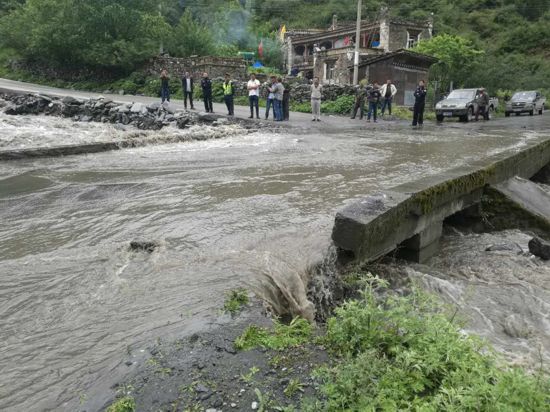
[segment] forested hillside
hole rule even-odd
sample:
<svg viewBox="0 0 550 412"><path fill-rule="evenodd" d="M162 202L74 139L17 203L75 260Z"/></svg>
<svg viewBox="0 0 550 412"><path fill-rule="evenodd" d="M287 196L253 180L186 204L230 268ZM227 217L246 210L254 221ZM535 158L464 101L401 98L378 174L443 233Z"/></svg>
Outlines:
<svg viewBox="0 0 550 412"><path fill-rule="evenodd" d="M203 54L235 55L239 51L255 51L261 39L265 50L264 63L275 67L280 60L277 32L283 23L288 29L297 28L329 27L334 13L338 15L339 21L354 21L357 0L89 0L3 0L0 4L0 46L2 59L23 59L47 66L109 70L120 77L139 67L140 63L162 50L176 56ZM550 88L550 0L427 0L389 1L363 0L364 18L377 19L381 5L388 5L391 14L406 18L423 19L434 13L435 35L449 34L454 41L440 41L421 50L454 60L457 53L467 53L462 59L435 69L446 73L455 84L476 85L482 84L492 89Z"/></svg>

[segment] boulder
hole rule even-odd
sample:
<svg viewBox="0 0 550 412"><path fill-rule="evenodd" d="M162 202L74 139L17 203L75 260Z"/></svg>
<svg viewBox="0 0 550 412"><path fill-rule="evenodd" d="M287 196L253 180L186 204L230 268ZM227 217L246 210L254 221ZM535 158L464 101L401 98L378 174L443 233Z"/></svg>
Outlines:
<svg viewBox="0 0 550 412"><path fill-rule="evenodd" d="M128 104L122 104L116 108L119 113L129 113L130 111L131 106Z"/></svg>
<svg viewBox="0 0 550 412"><path fill-rule="evenodd" d="M539 257L544 260L550 260L550 242L545 241L537 237L532 238L528 244L530 252L534 255Z"/></svg>
<svg viewBox="0 0 550 412"><path fill-rule="evenodd" d="M79 105L83 104L83 102L71 96L65 96L64 98L63 96L62 103L64 103L66 105Z"/></svg>
<svg viewBox="0 0 550 412"><path fill-rule="evenodd" d="M169 102L166 102L162 103L162 108L167 112L171 114L174 114L176 111L176 109L174 105Z"/></svg>
<svg viewBox="0 0 550 412"><path fill-rule="evenodd" d="M147 113L147 109L146 106L141 103L134 103L130 109L130 112L133 113L139 113L143 114Z"/></svg>
<svg viewBox="0 0 550 412"><path fill-rule="evenodd" d="M218 120L218 119L222 116L211 113L201 112L198 116L200 122L208 123L212 123Z"/></svg>
<svg viewBox="0 0 550 412"><path fill-rule="evenodd" d="M161 107L161 103L157 102L153 102L155 103L152 103L147 106L147 110L150 112L157 112L160 107Z"/></svg>
<svg viewBox="0 0 550 412"><path fill-rule="evenodd" d="M190 123L190 118L186 117L183 117L176 120L177 127L181 129L188 127Z"/></svg>
<svg viewBox="0 0 550 412"><path fill-rule="evenodd" d="M158 242L150 241L140 240L130 241L130 250L135 251L144 251L150 253L151 253L156 250L159 246Z"/></svg>

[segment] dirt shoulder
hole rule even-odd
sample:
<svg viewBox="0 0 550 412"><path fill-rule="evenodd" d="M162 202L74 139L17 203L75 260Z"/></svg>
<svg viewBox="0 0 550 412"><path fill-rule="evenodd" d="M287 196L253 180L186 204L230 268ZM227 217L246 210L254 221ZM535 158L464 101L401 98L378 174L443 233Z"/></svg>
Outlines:
<svg viewBox="0 0 550 412"><path fill-rule="evenodd" d="M127 396L134 399L136 411L219 411L234 410L239 411L256 410L283 410L290 405L299 405L301 398L314 396L318 384L311 375L315 368L328 362L328 355L323 347L311 342L298 346L281 350L266 349L236 350L234 342L248 326L253 325L272 329L273 322L258 302L254 302L241 313L230 321L204 332L170 342L159 342L149 349L150 358L140 366L132 378L114 387L119 399ZM132 362L132 355L128 354L128 363Z"/></svg>

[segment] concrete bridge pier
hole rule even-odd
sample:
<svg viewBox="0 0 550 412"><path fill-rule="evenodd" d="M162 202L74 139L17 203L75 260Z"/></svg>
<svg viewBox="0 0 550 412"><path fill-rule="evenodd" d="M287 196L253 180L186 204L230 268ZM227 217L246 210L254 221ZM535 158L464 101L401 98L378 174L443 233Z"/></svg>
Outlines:
<svg viewBox="0 0 550 412"><path fill-rule="evenodd" d="M419 263L423 263L436 254L439 248L439 244L442 233L443 225L443 221L435 221L425 229L419 233L401 243L396 250L396 257L407 260Z"/></svg>
<svg viewBox="0 0 550 412"><path fill-rule="evenodd" d="M495 227L515 224L510 214L520 209L524 216L516 221L522 223L516 226L541 233L550 233L550 195L528 180L535 175L543 180L549 176L550 165L550 139L544 138L520 150L500 154L487 159L414 182L404 184L383 192L370 195L350 204L336 215L332 236L341 264L353 263L358 264L371 262L394 251L396 257L422 263L437 253L444 220L461 212L471 217L480 216L479 208L488 207L493 215L491 222Z"/></svg>

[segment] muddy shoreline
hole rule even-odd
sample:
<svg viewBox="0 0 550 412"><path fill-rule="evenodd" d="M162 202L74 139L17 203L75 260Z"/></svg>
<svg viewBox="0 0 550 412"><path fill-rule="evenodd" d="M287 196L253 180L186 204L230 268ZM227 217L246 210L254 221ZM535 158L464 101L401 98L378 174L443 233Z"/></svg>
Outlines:
<svg viewBox="0 0 550 412"><path fill-rule="evenodd" d="M335 362L320 341L313 339L307 344L281 351L262 348L240 351L235 348L234 342L251 324L269 329L273 328L273 316L256 299L234 318L227 314L221 315L218 322L207 330L169 342L159 341L147 351L148 360L135 363L132 353L128 353L125 362L136 367L131 378L112 387L116 397L101 405L100 410L105 410L113 401L129 395L135 402L137 411L244 411L257 410L263 401L264 410L299 410L304 401L324 398L319 389L321 383L313 373L319 367ZM411 284L420 282L424 288L457 308L457 315L466 321L468 333L478 335L483 327L464 301L449 301L449 293L424 275L427 267L387 258L377 264L356 268L346 268L347 272L361 271L376 274L388 281L393 292L403 296L409 293ZM530 236L520 232L497 232L491 235L478 235L479 250L478 263L484 259L491 264L500 260L504 265L530 263L530 268L542 274L550 271L550 264L530 254L524 244ZM509 330L527 325L518 317L512 317L516 323L510 326L510 315L503 313L502 332L497 334L496 343L505 336L512 344L502 352L506 361L532 371L539 367L532 351L533 361L522 360L522 345L536 346L538 339L545 339L532 334L515 334ZM345 275L333 280L339 291L339 297L332 302L332 309L347 299L357 297L358 286ZM445 243L448 249L461 238L470 235L447 226ZM462 265L456 268L459 274L465 270L476 271L476 265ZM435 260L433 271L449 263L440 257ZM289 395L288 387L291 382L300 382L299 389ZM316 334L322 335L325 329L320 322L316 328ZM490 244L495 240L504 239L504 244ZM502 281L504 287L510 283L510 278ZM487 317L496 316L488 312ZM517 246L516 238L522 244ZM485 266L479 265L478 271Z"/></svg>
<svg viewBox="0 0 550 412"><path fill-rule="evenodd" d="M330 361L324 346L313 343L287 349L283 352L271 349L256 348L249 350L237 350L233 344L248 326L253 325L271 329L273 325L272 317L258 300L254 300L235 317L228 314L220 315L217 323L204 331L171 341L157 340L156 344L148 348L146 361L135 360L142 355L128 352L124 361L128 367L136 366L131 378L112 387L116 397L99 406L92 398L87 406L92 410L104 410L118 399L128 396L134 399L137 411L161 410L165 411L248 410L259 409L262 404L265 411L297 404L302 397L317 397L318 383L312 374L316 368ZM295 388L289 387L293 381L301 383Z"/></svg>

